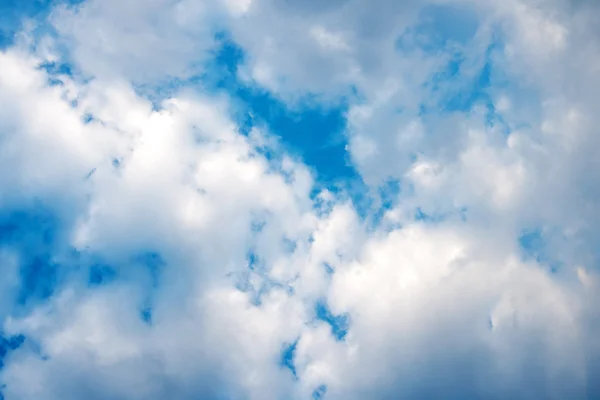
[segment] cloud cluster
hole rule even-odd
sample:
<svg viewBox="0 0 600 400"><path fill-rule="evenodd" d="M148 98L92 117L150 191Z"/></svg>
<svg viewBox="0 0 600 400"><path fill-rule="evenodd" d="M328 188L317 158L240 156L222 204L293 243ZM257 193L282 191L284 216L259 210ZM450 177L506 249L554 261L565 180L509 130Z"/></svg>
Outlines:
<svg viewBox="0 0 600 400"><path fill-rule="evenodd" d="M600 87L599 7L592 1L542 0L479 1L461 0L399 1L199 0L87 0L73 4L57 2L37 20L29 21L0 55L0 316L2 325L0 347L2 393L5 399L430 399L595 399L599 394L600 343L597 236L600 213L595 201L600 193L597 97ZM274 136L268 119L247 126L238 99L245 93L266 93L301 119L304 107L339 108L344 114L345 161L356 171L360 185L362 204L354 193L320 180L319 165L307 165L283 131ZM225 60L219 51L224 39L239 51L239 57ZM223 70L233 74L232 85L217 85Z"/></svg>

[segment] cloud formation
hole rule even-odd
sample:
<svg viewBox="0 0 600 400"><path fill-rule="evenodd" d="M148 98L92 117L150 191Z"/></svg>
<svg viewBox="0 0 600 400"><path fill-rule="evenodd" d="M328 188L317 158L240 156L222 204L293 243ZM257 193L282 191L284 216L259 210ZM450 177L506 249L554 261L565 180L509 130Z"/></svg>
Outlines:
<svg viewBox="0 0 600 400"><path fill-rule="evenodd" d="M34 12L14 4L0 55L0 291L2 396L7 399L444 399L593 399L600 396L598 253L600 177L597 158L600 43L596 23L600 9L593 1L521 0L480 2L467 0L391 1L172 0L55 1Z"/></svg>

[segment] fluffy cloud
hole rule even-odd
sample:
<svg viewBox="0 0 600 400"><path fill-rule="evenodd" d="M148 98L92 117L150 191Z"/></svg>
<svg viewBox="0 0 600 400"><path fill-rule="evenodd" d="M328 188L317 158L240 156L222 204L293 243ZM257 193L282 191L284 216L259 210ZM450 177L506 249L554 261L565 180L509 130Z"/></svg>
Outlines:
<svg viewBox="0 0 600 400"><path fill-rule="evenodd" d="M8 399L206 399L595 398L600 391L595 379L600 363L597 264L598 186L596 97L599 47L594 19L600 11L593 2L541 1L358 1L106 1L87 0L77 4L55 4L0 54L0 240L3 396ZM344 109L347 159L363 183L360 195L320 180L319 165L308 167L283 132L271 133L268 117L248 128L237 98L248 92L266 93L302 117L302 108L311 103ZM225 36L241 52L239 59L214 61ZM234 87L215 85L222 68L233 72Z"/></svg>

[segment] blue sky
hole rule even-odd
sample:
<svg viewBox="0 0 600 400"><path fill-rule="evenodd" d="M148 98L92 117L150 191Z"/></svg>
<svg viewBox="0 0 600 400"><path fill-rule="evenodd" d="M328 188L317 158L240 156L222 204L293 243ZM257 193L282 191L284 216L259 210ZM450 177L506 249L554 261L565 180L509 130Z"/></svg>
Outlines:
<svg viewBox="0 0 600 400"><path fill-rule="evenodd" d="M594 21L600 10L592 1L567 7L561 0L480 3L476 1L410 2L347 0L329 2L250 0L156 0L0 1L0 383L1 399L327 399L595 399L600 391L595 378L600 358L598 336L598 186L596 93L600 86L595 68L600 52Z"/></svg>

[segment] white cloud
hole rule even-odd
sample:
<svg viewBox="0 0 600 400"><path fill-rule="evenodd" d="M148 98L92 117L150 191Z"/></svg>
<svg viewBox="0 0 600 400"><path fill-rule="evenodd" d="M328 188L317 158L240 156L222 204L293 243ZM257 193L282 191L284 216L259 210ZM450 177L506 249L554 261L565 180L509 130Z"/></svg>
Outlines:
<svg viewBox="0 0 600 400"><path fill-rule="evenodd" d="M205 58L204 54L212 47L214 34L219 30L223 12L216 2L156 0L142 2L135 0L123 1L85 1L78 5L57 7L50 17L51 23L58 33L58 42L67 48L70 56L84 73L107 79L127 79L139 84L153 82L170 77L188 77L196 72L191 65Z"/></svg>
<svg viewBox="0 0 600 400"><path fill-rule="evenodd" d="M327 399L448 398L585 398L599 392L592 380L599 355L597 298L598 152L596 107L598 43L593 16L599 15L595 5L550 1L439 2L289 1L194 2L190 1L89 1L71 8L56 8L50 19L56 33L0 53L0 203L6 213L42 204L59 217L62 238L45 251L61 271L53 296L15 312L10 304L0 308L5 334L25 334L24 346L7 354L1 374L6 399L308 398L320 387ZM359 94L347 98L347 148L354 165L371 192L389 178L401 182L381 225L366 223L345 193L315 192L314 178L301 160L288 155L266 128L241 135L228 96L181 89L157 106L133 90L137 84L152 85L199 71L213 45L214 34L224 27L246 54L242 74L293 106L299 96L312 93L337 103L354 88ZM437 34L419 30L440 4L454 9L478 19L474 35L430 48ZM0 247L3 304L17 297L21 251L10 241ZM548 244L544 257L528 260L519 252L519 234L539 228ZM115 269L115 282L92 288L86 284L90 256ZM39 66L48 61L68 60L86 77L62 75L60 85L50 85L51 74ZM451 107L453 96L477 96L480 89L489 96L480 103ZM350 323L344 340L338 340L333 333L336 316ZM285 347L295 343L293 371L281 365ZM151 251L165 264L150 271L141 257ZM443 76L456 52L464 59L453 77ZM401 36L407 34L414 48L399 49ZM330 316L317 315L316 303L325 304ZM80 257L70 265L60 263L75 251ZM488 63L491 82L478 82ZM149 324L140 316L145 307L152 309ZM416 209L431 217L415 222Z"/></svg>
<svg viewBox="0 0 600 400"><path fill-rule="evenodd" d="M250 9L254 0L223 0L231 13L235 16L241 16L248 12Z"/></svg>

